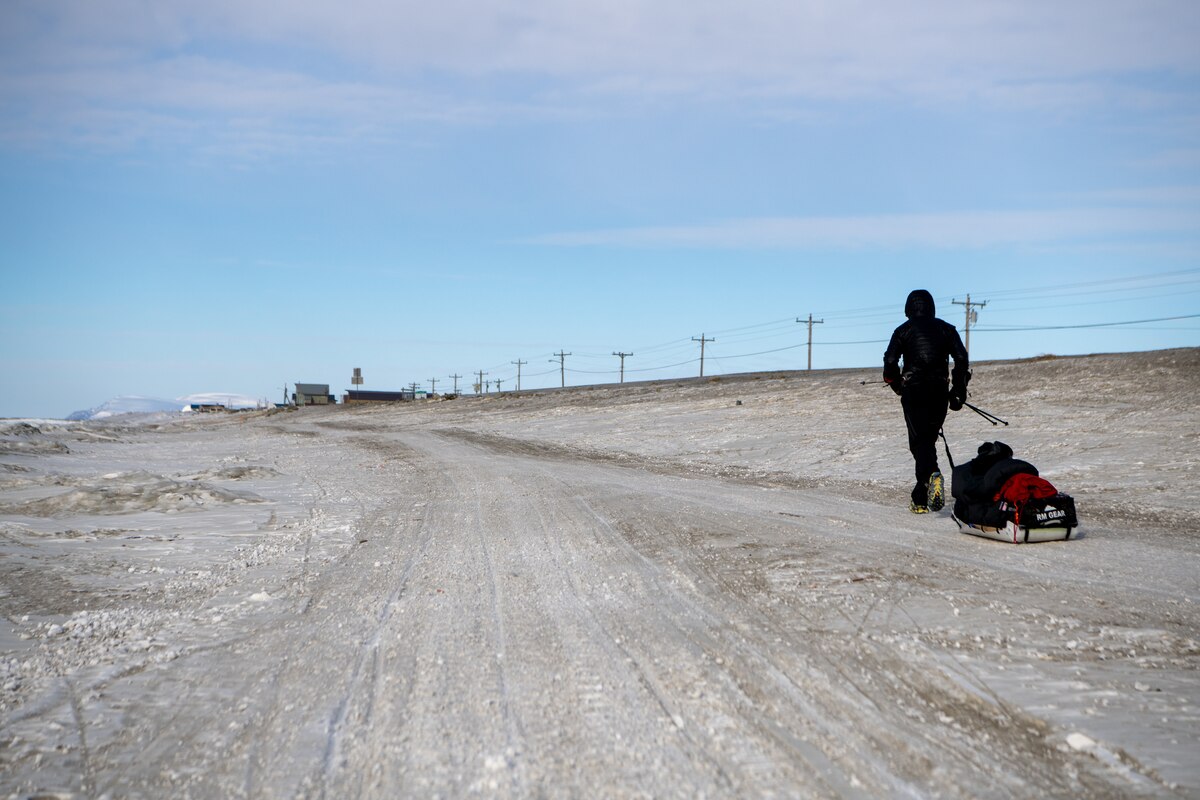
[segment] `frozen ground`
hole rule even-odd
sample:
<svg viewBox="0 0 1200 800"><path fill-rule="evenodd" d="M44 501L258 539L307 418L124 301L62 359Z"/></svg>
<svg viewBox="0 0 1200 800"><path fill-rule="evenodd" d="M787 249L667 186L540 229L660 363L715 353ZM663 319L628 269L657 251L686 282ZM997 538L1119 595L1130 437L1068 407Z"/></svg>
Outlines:
<svg viewBox="0 0 1200 800"><path fill-rule="evenodd" d="M786 796L791 797L1200 797L1200 456L1199 349L977 365L973 401L1012 422L1003 430L964 410L945 427L956 459L967 460L980 442L1000 438L1077 500L1084 526L1078 541L1016 546L959 534L948 515L911 516L906 509L910 465L898 403L869 370L777 374L472 398L392 407L312 409L147 422L0 423L0 797Z"/></svg>

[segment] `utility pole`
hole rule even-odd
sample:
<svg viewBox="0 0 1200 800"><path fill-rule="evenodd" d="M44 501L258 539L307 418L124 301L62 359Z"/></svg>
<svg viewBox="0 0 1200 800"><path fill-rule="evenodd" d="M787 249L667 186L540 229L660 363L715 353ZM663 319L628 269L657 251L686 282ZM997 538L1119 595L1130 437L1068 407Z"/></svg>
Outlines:
<svg viewBox="0 0 1200 800"><path fill-rule="evenodd" d="M970 329L972 324L977 321L978 316L977 312L972 309L972 305L981 308L986 306L987 302L972 302L969 294L967 293L965 303L952 299L952 304L965 305L965 341L964 345L969 355L970 347Z"/></svg>
<svg viewBox="0 0 1200 800"><path fill-rule="evenodd" d="M517 361L511 363L516 365L518 369L517 372L517 386L516 391L519 392L521 391L521 366L529 362L518 359Z"/></svg>
<svg viewBox="0 0 1200 800"><path fill-rule="evenodd" d="M501 383L502 379L495 379L494 384L495 382L496 388L498 393L501 392Z"/></svg>
<svg viewBox="0 0 1200 800"><path fill-rule="evenodd" d="M481 390L484 386L483 376L489 374L481 370L477 372L478 376L478 382L476 385L476 394L479 394Z"/></svg>
<svg viewBox="0 0 1200 800"><path fill-rule="evenodd" d="M436 395L436 384L439 380L435 378L430 378L429 380L431 384L431 397Z"/></svg>
<svg viewBox="0 0 1200 800"><path fill-rule="evenodd" d="M823 324L825 320L813 320L812 314L810 313L807 320L808 340L808 359L807 368L810 372L812 368L812 340L813 324ZM797 317L796 323L803 323L807 321Z"/></svg>
<svg viewBox="0 0 1200 800"><path fill-rule="evenodd" d="M456 374L453 375L449 376L454 382L454 394L458 396L458 380L464 376Z"/></svg>
<svg viewBox="0 0 1200 800"><path fill-rule="evenodd" d="M620 357L620 383L624 383L624 360L626 357L634 355L633 353L615 352L612 355Z"/></svg>
<svg viewBox="0 0 1200 800"><path fill-rule="evenodd" d="M703 332L700 338L692 337L692 341L699 341L701 346L700 371L700 377L704 377L704 363L705 343L708 342L715 341L715 338L706 338Z"/></svg>
<svg viewBox="0 0 1200 800"><path fill-rule="evenodd" d="M416 399L416 395L419 385L416 381L410 384L410 388L412 392L414 402Z"/></svg>
<svg viewBox="0 0 1200 800"><path fill-rule="evenodd" d="M559 353L554 354L558 359L560 363L560 368L561 384L562 388L565 388L565 357L573 354L560 351ZM554 362L552 358L550 362Z"/></svg>

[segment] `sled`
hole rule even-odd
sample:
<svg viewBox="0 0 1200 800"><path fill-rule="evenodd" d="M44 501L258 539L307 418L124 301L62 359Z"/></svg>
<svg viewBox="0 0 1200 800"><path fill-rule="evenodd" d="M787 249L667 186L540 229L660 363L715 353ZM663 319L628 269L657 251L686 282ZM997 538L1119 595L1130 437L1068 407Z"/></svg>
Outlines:
<svg viewBox="0 0 1200 800"><path fill-rule="evenodd" d="M1011 447L998 441L982 443L974 460L952 467L951 495L956 499L951 515L961 532L1014 544L1068 540L1079 525L1073 498L1061 492L1039 475L1036 466L1015 458Z"/></svg>
<svg viewBox="0 0 1200 800"><path fill-rule="evenodd" d="M977 526L956 520L960 525L961 532L986 538L1015 543L1032 543L1052 541L1064 541L1069 539L1074 528L1070 526L1054 526L1035 528L1027 528L1011 523L1003 528L995 528L984 526Z"/></svg>
<svg viewBox="0 0 1200 800"><path fill-rule="evenodd" d="M995 526L979 522L971 523L951 514L961 532L986 538L1018 544L1069 540L1073 531L1078 527L1073 498L1060 492L1055 497L1028 503L1015 510L1001 502L996 510L1001 518L1006 520L1003 525Z"/></svg>

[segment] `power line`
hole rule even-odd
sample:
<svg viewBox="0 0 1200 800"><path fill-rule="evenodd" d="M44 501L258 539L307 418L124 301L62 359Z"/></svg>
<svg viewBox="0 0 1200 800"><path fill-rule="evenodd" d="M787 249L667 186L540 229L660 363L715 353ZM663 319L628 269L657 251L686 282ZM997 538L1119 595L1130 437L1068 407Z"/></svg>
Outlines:
<svg viewBox="0 0 1200 800"><path fill-rule="evenodd" d="M966 294L966 302L945 296L937 300L964 306L967 321L964 332L968 348L971 328L986 332L1007 332L1107 328L1196 319L1199 315L1183 315L1125 321L1054 325L1017 325L977 326L977 309L993 303L999 311L1007 312L1042 307L1035 301L1031 307L1029 301L1035 298L1055 299L1054 308L1066 307L1054 294L1069 287L1071 297L1117 295L1113 297L1069 304L1080 305L1121 302L1194 294L1200 281L1200 269L1192 268L1142 275L1118 277L1056 285L1009 287L989 293L989 301L972 301L973 294ZM809 351L808 366L811 370L812 324L831 324L831 329L858 329L869 335L881 332L885 319L893 316L896 304L857 307L827 312L818 320L812 312L805 318L776 319L716 330L728 350L731 343L777 340L790 335L791 325L801 323L809 325L807 342L803 345L785 345L716 358L717 364L729 359L740 359L785 352L806 345ZM700 376L705 374L706 361L715 358L706 352L706 344L718 338L705 335L674 339L634 349L644 357L669 359L678 354L670 363L632 368L627 372L642 374L664 371L700 362ZM576 373L597 375L616 374L623 383L626 366L620 350L607 355L596 352L574 352L577 357L597 360L614 356L622 359L618 370L569 370ZM887 337L814 342L821 346L847 346L886 343ZM519 360L508 364L516 365L518 388L523 379L548 376L553 370L526 373L520 368L529 362ZM572 354L563 349L553 355L560 372L560 384L565 387L565 358ZM697 342L701 344L699 358L680 357ZM1181 331L1193 328L1167 327L1158 330ZM480 382L487 373L480 370ZM1172 287L1179 287L1180 291L1169 292ZM1130 297L1136 292L1142 297Z"/></svg>
<svg viewBox="0 0 1200 800"><path fill-rule="evenodd" d="M1130 302L1138 302L1166 297L1175 298L1185 295L1200 293L1200 288L1183 291L1178 291L1161 294L1139 295L1130 295L1138 289L1127 289L1113 290L1122 292L1121 297L1099 300L1093 300L1071 303L1065 303L1058 299L1048 304L1012 306L1003 306L1003 310L1007 312L1052 309L1056 309ZM1146 287L1150 288L1161 288L1159 287Z"/></svg>
<svg viewBox="0 0 1200 800"><path fill-rule="evenodd" d="M650 367L634 369L629 370L629 372L646 372L659 371L663 370L695 363L699 360L694 358L688 360L671 364L654 367Z"/></svg>
<svg viewBox="0 0 1200 800"><path fill-rule="evenodd" d="M999 289L986 292L991 296L1007 297L1048 292L1064 289L1071 289L1073 294L1089 293L1085 290L1091 287L1106 286L1117 284L1140 283L1149 282L1186 275L1196 275L1200 273L1200 269L1192 268L1147 275L1129 276L1099 280L1035 287ZM1115 291L1110 289L1095 291Z"/></svg>
<svg viewBox="0 0 1200 800"><path fill-rule="evenodd" d="M1009 327L977 328L977 330L988 332L1012 332L1093 328L1111 327L1177 320L1200 318L1200 314L1193 314L1140 320L1070 325L1046 326L1025 326Z"/></svg>
<svg viewBox="0 0 1200 800"><path fill-rule="evenodd" d="M888 343L891 339L874 339L870 340L838 341L819 342L819 344L823 346L830 345L850 345L869 344Z"/></svg>

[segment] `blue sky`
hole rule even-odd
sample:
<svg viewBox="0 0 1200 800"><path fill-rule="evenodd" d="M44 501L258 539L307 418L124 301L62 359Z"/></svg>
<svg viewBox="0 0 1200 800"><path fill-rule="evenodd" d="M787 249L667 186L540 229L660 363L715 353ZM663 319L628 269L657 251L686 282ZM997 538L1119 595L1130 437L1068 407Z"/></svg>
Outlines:
<svg viewBox="0 0 1200 800"><path fill-rule="evenodd" d="M648 2L632 0L311 3L11 0L0 11L0 416L60 416L122 394L168 397L215 390L279 399L284 382L328 382L339 392L361 366L369 389L390 389L484 371L511 389L521 359L524 388L558 385L557 351L567 351L568 384L615 381L622 350L629 380L696 375L702 333L708 374L804 367L807 329L795 319L815 314L813 367L876 366L910 288L930 288L944 318L963 328L963 298L985 301L970 341L974 360L1200 345L1200 4L1189 2Z"/></svg>

